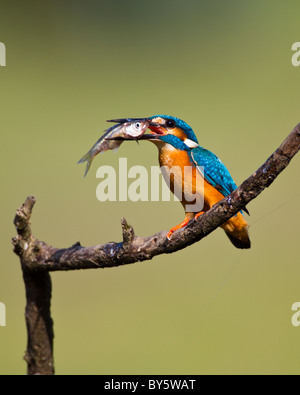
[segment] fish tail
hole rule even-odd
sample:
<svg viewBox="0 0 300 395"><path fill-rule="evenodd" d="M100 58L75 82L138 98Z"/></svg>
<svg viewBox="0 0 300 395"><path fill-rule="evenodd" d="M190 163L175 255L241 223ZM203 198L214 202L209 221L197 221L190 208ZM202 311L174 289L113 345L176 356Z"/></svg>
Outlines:
<svg viewBox="0 0 300 395"><path fill-rule="evenodd" d="M93 158L92 153L91 155L91 151L90 151L82 157L78 162L77 164L81 164L82 163L87 162L86 168L84 176L85 178L90 168Z"/></svg>

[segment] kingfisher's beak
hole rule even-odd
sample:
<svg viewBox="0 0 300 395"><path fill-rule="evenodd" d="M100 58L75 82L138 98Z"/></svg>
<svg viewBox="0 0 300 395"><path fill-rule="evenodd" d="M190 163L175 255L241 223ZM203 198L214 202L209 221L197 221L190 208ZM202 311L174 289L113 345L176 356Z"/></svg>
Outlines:
<svg viewBox="0 0 300 395"><path fill-rule="evenodd" d="M166 134L166 129L161 124L153 122L150 122L149 125L150 133L152 134L146 134L141 137L141 139L148 140L156 140L160 138L162 136Z"/></svg>

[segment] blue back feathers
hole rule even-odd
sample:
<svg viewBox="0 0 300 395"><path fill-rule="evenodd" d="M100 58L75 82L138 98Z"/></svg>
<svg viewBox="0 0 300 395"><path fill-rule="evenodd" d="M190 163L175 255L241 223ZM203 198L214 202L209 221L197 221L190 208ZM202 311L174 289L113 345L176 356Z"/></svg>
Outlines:
<svg viewBox="0 0 300 395"><path fill-rule="evenodd" d="M237 187L231 176L229 172L225 166L217 156L211 152L201 147L198 147L191 150L191 157L193 161L196 166L200 166L204 168L204 178L214 187L225 196L227 196L233 192Z"/></svg>

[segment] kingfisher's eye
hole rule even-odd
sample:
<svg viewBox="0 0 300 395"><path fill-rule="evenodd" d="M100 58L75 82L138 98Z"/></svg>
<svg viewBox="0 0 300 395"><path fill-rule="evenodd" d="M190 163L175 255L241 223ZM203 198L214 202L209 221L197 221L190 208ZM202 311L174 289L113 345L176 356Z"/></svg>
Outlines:
<svg viewBox="0 0 300 395"><path fill-rule="evenodd" d="M174 128L176 126L176 122L173 120L167 120L166 122L166 126L169 128Z"/></svg>

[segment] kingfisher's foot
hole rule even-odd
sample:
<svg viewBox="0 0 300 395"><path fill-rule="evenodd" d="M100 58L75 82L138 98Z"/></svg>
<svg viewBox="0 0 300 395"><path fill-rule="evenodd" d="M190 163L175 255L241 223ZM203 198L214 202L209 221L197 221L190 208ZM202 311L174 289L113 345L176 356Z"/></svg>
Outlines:
<svg viewBox="0 0 300 395"><path fill-rule="evenodd" d="M196 220L202 215L206 212L203 211L201 212L200 212L196 214L194 219Z"/></svg>
<svg viewBox="0 0 300 395"><path fill-rule="evenodd" d="M167 239L170 240L173 233L178 230L183 228L189 223L190 219L190 218L186 216L183 222L176 226L172 228L171 229L168 233L167 235Z"/></svg>

